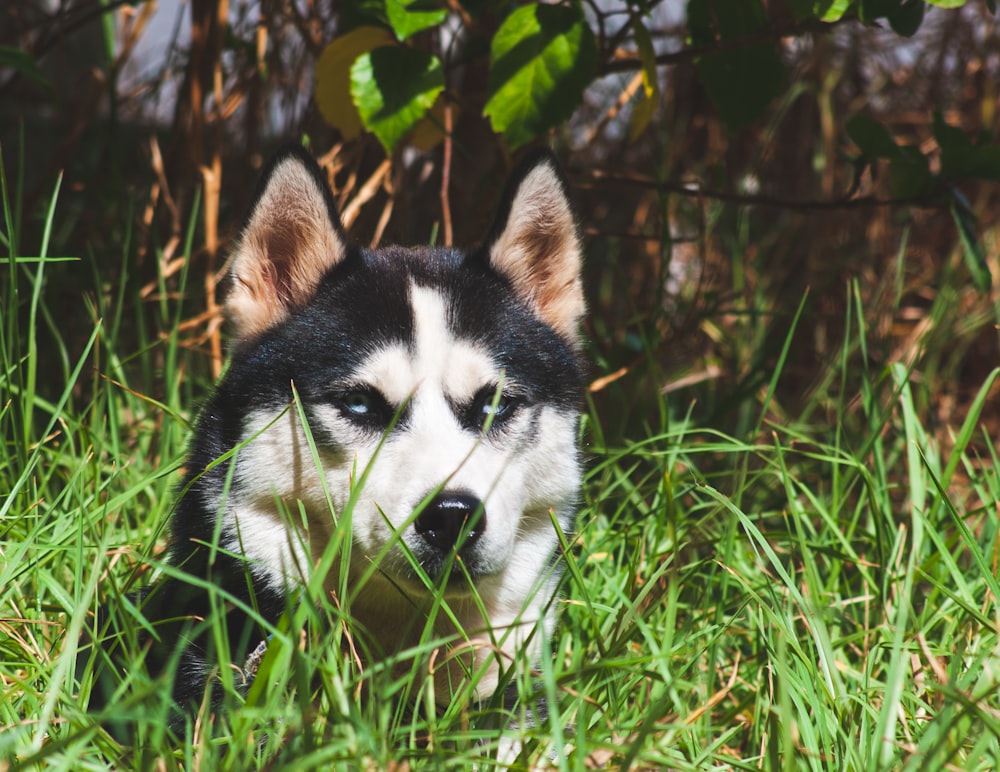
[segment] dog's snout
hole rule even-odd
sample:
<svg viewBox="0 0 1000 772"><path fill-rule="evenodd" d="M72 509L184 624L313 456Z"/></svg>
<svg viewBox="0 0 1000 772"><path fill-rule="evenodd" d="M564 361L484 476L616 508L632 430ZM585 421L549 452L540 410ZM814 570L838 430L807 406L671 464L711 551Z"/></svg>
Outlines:
<svg viewBox="0 0 1000 772"><path fill-rule="evenodd" d="M414 524L416 530L427 543L445 552L456 547L467 548L477 541L486 527L486 517L482 501L473 495L462 493L440 493L419 514ZM462 545L458 543L464 532L465 537Z"/></svg>

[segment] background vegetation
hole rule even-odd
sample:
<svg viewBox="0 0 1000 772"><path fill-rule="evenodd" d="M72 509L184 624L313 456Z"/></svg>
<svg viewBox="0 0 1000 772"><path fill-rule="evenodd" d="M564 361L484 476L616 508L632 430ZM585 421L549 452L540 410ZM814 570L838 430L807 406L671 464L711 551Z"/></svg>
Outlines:
<svg viewBox="0 0 1000 772"><path fill-rule="evenodd" d="M123 591L156 573L192 413L225 361L220 300L227 252L265 157L284 140L307 141L328 172L348 227L359 242L472 243L482 235L509 164L530 143L551 142L566 162L586 237L592 389L584 437L590 465L579 532L570 546L562 625L523 702L547 695L552 711L537 727L524 727L521 766L655 768L994 769L1000 761L998 385L998 70L993 4L907 0L607 2L542 6L479 2L299 2L203 0L157 9L154 2L8 0L0 10L0 130L5 264L0 283L0 767L187 768L464 766L496 747L498 706L456 704L443 716L409 712L411 682L339 657L345 628L324 597L306 597L307 644L287 631L270 664L274 685L225 717L201 716L178 741L165 730L163 688L136 664L117 704L96 718L83 710L98 658L77 644L102 600L123 629L143 624ZM107 733L116 720L133 725L129 740ZM424 667L434 644L411 655L414 670Z"/></svg>

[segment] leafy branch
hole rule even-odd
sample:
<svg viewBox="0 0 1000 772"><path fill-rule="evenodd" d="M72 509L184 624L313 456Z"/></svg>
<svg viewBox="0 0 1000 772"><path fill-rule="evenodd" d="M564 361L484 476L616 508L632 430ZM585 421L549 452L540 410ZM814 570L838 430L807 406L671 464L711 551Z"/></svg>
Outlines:
<svg viewBox="0 0 1000 772"><path fill-rule="evenodd" d="M840 22L825 22L814 19L807 19L802 21L776 24L732 39L720 40L705 44L686 47L678 51L656 54L653 60L657 66L673 66L695 62L702 57L723 54L740 50L764 43L775 44L785 38L809 34L826 34ZM636 71L644 67L645 63L641 57L616 52L602 67L602 74Z"/></svg>
<svg viewBox="0 0 1000 772"><path fill-rule="evenodd" d="M599 78L617 72L642 71L644 98L635 103L639 128L649 124L660 96L656 68L694 62L700 81L725 123L736 130L759 120L774 99L784 93L787 75L779 46L784 39L828 34L835 26L848 22L887 26L902 37L913 35L923 22L927 1L915 0L787 0L787 12L776 17L761 0L688 0L685 21L688 44L680 51L656 51L649 25L656 3L627 0L611 7L590 2L586 14L582 0L560 4L536 3L501 6L497 18L485 15L477 5L450 0L443 6L432 0L355 0L349 4L352 25L327 46L317 66L316 100L324 117L350 139L363 130L374 133L389 154L404 142L426 147L441 139L445 103L480 112L513 149L534 140L564 121L582 104L585 90ZM465 67L485 54L487 58L486 98L447 89L452 68ZM930 0L931 4L952 8L963 5L965 0ZM609 20L624 15L627 21L615 27Z"/></svg>

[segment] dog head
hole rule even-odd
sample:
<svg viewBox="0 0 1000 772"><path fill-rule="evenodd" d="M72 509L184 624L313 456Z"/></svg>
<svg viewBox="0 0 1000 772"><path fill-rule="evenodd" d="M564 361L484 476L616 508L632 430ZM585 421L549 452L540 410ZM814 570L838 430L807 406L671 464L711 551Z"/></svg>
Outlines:
<svg viewBox="0 0 1000 772"><path fill-rule="evenodd" d="M309 574L342 514L351 516L352 570L360 572L377 565L376 577L418 594L430 583L458 596L468 592L471 578L478 594L515 609L538 586L558 547L552 513L570 530L580 479L577 426L582 394L578 323L584 311L578 236L563 180L550 153L532 155L511 178L492 230L481 247L468 252L433 247L362 249L346 240L322 171L302 150L290 149L279 155L267 169L232 262L233 286L226 305L236 333L232 364L204 413L206 448L196 452L204 466L221 451L239 446L231 477L218 466L197 491L208 509L223 513L222 545L245 554L254 575L275 585Z"/></svg>

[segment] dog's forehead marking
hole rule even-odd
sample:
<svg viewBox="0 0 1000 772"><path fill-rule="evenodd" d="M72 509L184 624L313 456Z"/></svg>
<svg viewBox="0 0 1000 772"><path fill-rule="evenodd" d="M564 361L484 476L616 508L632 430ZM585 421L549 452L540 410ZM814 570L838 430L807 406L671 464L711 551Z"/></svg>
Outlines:
<svg viewBox="0 0 1000 772"><path fill-rule="evenodd" d="M448 324L447 298L438 290L411 282L409 294L414 326L412 347L397 344L378 350L366 361L359 373L360 377L378 387L390 402L398 404L415 395L422 385L432 385L456 403L468 402L482 387L498 382L500 374L491 358L475 343L456 337Z"/></svg>

